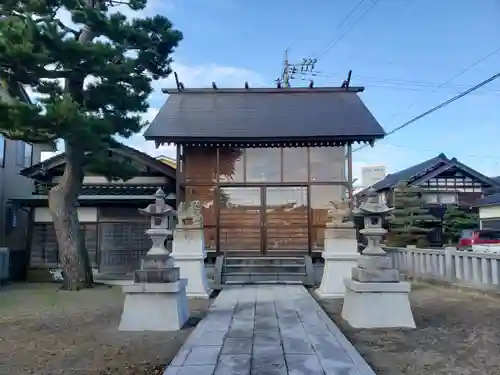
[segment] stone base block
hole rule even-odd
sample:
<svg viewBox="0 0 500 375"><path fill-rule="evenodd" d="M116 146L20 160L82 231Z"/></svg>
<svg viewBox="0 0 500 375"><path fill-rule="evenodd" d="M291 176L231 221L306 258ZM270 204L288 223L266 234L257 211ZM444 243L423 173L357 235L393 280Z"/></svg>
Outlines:
<svg viewBox="0 0 500 375"><path fill-rule="evenodd" d="M162 268L152 269L148 269L136 270L134 273L134 283L170 283L175 282L179 280L180 276L179 268L173 267L169 268L160 269Z"/></svg>
<svg viewBox="0 0 500 375"><path fill-rule="evenodd" d="M354 328L416 328L409 301L410 284L406 282L392 283L362 283L351 280L345 280L346 292L342 312L342 317Z"/></svg>
<svg viewBox="0 0 500 375"><path fill-rule="evenodd" d="M173 283L144 283L127 285L123 287L123 291L126 295L125 296L124 306L119 327L119 331L176 331L181 329L189 317L189 308L185 290L186 286L186 280L182 279Z"/></svg>
<svg viewBox="0 0 500 375"><path fill-rule="evenodd" d="M323 257L325 260L324 269L322 279L320 286L316 291L316 293L321 299L334 298L342 298L345 293L345 287L344 280L351 277L351 268L356 267L358 256L357 254L334 254L324 253Z"/></svg>
<svg viewBox="0 0 500 375"><path fill-rule="evenodd" d="M174 261L168 253L163 253L161 254L147 254L145 258L141 262L141 269L154 269L159 268L161 269L166 268L170 268L174 266Z"/></svg>
<svg viewBox="0 0 500 375"><path fill-rule="evenodd" d="M366 269L389 269L393 268L392 260L389 256L385 255L377 256L373 256L361 255L358 261L358 267Z"/></svg>
<svg viewBox="0 0 500 375"><path fill-rule="evenodd" d="M365 269L356 267L351 270L352 279L359 282L366 283L394 283L400 281L400 274L399 270L393 269Z"/></svg>
<svg viewBox="0 0 500 375"><path fill-rule="evenodd" d="M180 277L188 280L186 291L187 296L191 298L209 298L212 292L208 285L208 281L204 263L204 257L200 255L196 256L189 256L185 254L172 254L175 260L175 264L180 270Z"/></svg>

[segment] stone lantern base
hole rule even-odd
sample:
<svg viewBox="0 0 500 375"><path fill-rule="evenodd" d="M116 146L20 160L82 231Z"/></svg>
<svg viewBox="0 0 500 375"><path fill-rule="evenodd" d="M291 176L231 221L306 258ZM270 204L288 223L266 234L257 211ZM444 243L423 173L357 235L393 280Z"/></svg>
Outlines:
<svg viewBox="0 0 500 375"><path fill-rule="evenodd" d="M406 282L361 282L353 280L345 280L346 292L342 312L342 317L354 328L416 328L409 301L409 293L411 289L410 283Z"/></svg>
<svg viewBox="0 0 500 375"><path fill-rule="evenodd" d="M161 283L137 283L124 286L125 299L123 311L119 328L120 331L175 331L180 330L188 319L190 315L185 291L186 285L186 279L181 279L175 282Z"/></svg>
<svg viewBox="0 0 500 375"><path fill-rule="evenodd" d="M352 279L345 281L346 292L341 316L354 328L416 328L409 301L410 283L400 281L400 275L398 270L392 268L392 259L384 253L370 253L368 248L368 256L365 252L359 257L357 267L352 269Z"/></svg>
<svg viewBox="0 0 500 375"><path fill-rule="evenodd" d="M124 306L119 327L119 331L173 331L180 330L190 316L186 291L187 279L179 279L179 268L173 266L173 261L167 252L163 254L148 254L142 263L142 268L134 272L134 284L122 286L125 297Z"/></svg>

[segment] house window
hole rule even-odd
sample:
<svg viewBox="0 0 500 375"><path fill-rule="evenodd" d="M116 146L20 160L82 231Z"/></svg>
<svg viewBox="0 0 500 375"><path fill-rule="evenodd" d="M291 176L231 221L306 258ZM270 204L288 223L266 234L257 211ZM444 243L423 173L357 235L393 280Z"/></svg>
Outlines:
<svg viewBox="0 0 500 375"><path fill-rule="evenodd" d="M424 197L425 202L428 204L437 204L438 202L438 198L437 194L425 194Z"/></svg>
<svg viewBox="0 0 500 375"><path fill-rule="evenodd" d="M17 141L16 157L16 161L17 165L22 167L25 168L32 166L33 160L33 146L32 144L21 141Z"/></svg>
<svg viewBox="0 0 500 375"><path fill-rule="evenodd" d="M6 140L4 136L0 135L0 167L4 167L5 165L5 154L6 144Z"/></svg>
<svg viewBox="0 0 500 375"><path fill-rule="evenodd" d="M442 204L456 204L457 202L457 195L455 194L440 194L439 197L439 203Z"/></svg>

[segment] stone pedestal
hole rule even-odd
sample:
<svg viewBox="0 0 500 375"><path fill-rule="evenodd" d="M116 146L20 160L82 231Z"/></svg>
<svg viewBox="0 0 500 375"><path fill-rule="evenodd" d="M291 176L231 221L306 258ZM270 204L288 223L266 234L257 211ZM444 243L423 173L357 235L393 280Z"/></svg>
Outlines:
<svg viewBox="0 0 500 375"><path fill-rule="evenodd" d="M186 283L186 279L181 279L177 281L165 283L137 283L124 286L123 291L125 295L124 307L119 328L120 331L173 331L180 330L188 319L190 314L185 291Z"/></svg>
<svg viewBox="0 0 500 375"><path fill-rule="evenodd" d="M356 266L356 262L359 256L355 227L354 229L351 222L343 226L336 226L328 223L325 229L325 237L324 250L322 256L325 261L322 279L320 286L315 293L321 298L342 298L345 293L345 288L344 279L351 277L351 269Z"/></svg>
<svg viewBox="0 0 500 375"><path fill-rule="evenodd" d="M352 278L345 280L346 292L341 316L354 328L416 328L409 301L410 283L400 281L400 275L398 270L392 268L392 259L385 254L369 255L364 254L359 258L357 267L352 269Z"/></svg>
<svg viewBox="0 0 500 375"><path fill-rule="evenodd" d="M204 261L206 257L204 246L204 233L202 228L176 228L174 234L173 249L171 255L175 262L175 266L179 268L180 272L180 277L187 279L186 293L188 297L203 298L209 298L211 291L208 285Z"/></svg>
<svg viewBox="0 0 500 375"><path fill-rule="evenodd" d="M125 294L125 300L119 330L124 331L173 331L181 329L189 317L189 310L186 289L187 280L179 278L179 268L173 266L173 261L168 253L147 255L143 262L142 268L134 272L134 284L122 286Z"/></svg>
<svg viewBox="0 0 500 375"><path fill-rule="evenodd" d="M416 328L410 305L408 295L411 288L408 282L387 283L381 282L361 282L345 279L346 292L342 312L342 317L354 328Z"/></svg>

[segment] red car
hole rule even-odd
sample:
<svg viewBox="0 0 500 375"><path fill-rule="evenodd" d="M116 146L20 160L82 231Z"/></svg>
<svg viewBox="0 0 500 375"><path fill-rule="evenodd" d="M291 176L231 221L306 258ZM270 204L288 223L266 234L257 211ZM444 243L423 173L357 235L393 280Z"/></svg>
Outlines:
<svg viewBox="0 0 500 375"><path fill-rule="evenodd" d="M457 248L461 250L470 249L473 245L490 244L500 244L500 230L490 230L486 229L484 230L463 230L458 244Z"/></svg>

